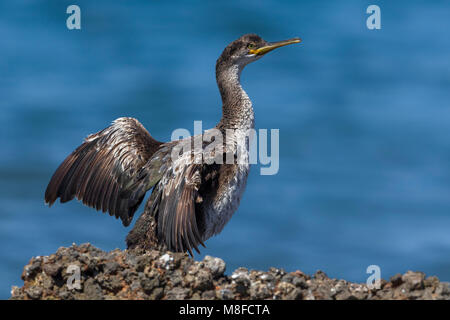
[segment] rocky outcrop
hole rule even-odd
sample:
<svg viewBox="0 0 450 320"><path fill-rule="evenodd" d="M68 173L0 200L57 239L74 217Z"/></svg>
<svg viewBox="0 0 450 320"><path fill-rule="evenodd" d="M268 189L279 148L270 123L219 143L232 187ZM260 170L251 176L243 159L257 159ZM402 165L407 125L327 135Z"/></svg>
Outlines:
<svg viewBox="0 0 450 320"><path fill-rule="evenodd" d="M421 272L408 272L402 275L398 274L388 281L382 280L380 288L371 290L364 284L352 283L344 280L330 279L325 273L318 271L312 277L300 271L286 272L282 269L272 268L266 272L240 268L225 276L225 262L221 259L208 256L201 261L196 261L184 254L158 251L122 250L117 249L110 252L105 252L87 243L79 246L75 245L68 248L59 248L56 253L49 256L35 257L25 266L22 276L24 284L21 288L13 286L11 299L308 299L450 299L449 285L432 276L427 277Z"/></svg>

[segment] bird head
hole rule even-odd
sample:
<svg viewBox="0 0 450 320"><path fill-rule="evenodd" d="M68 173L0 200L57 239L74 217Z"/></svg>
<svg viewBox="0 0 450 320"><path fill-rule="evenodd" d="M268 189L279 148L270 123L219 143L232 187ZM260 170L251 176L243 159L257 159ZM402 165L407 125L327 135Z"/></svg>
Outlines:
<svg viewBox="0 0 450 320"><path fill-rule="evenodd" d="M257 60L269 52L277 48L288 45L301 42L301 38L294 38L286 40L274 42L267 42L259 36L255 34L245 34L238 39L232 42L226 47L217 61L217 65L236 65L242 68L249 63Z"/></svg>

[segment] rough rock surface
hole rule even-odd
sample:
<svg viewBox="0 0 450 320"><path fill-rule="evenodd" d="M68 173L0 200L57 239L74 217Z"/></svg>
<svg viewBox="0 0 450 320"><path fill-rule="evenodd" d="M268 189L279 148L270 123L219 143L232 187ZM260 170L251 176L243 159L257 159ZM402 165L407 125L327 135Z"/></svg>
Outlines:
<svg viewBox="0 0 450 320"><path fill-rule="evenodd" d="M380 288L370 290L365 284L351 283L344 280L330 279L325 273L318 271L312 277L300 271L286 272L281 269L272 268L266 272L240 268L225 276L225 262L219 258L205 257L203 261L194 261L185 254L155 251L121 250L117 249L110 252L105 252L87 243L79 246L75 245L68 248L59 248L56 253L49 256L32 258L25 267L22 276L24 283L23 287L12 287L12 299L304 299L308 300L323 299L450 299L449 285L432 276L426 278L424 273L409 271L403 275L399 274L394 276L388 281L382 280ZM78 273L80 281L74 281Z"/></svg>

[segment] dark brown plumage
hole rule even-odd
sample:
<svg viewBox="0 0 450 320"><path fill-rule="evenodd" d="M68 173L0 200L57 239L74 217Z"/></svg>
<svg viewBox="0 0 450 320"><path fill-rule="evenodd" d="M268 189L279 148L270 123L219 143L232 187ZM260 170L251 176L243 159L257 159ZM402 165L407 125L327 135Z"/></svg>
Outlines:
<svg viewBox="0 0 450 320"><path fill-rule="evenodd" d="M51 179L45 193L45 202L51 206L59 197L62 204L71 200L75 197L88 206L115 216L121 219L125 227L129 225L136 210L144 197L145 192L132 199L120 197L120 193L126 190L127 183L133 179L138 170L144 166L162 143L155 140L137 120L132 118L119 118L109 127L95 134L88 136L82 145L77 148L72 154L68 156L58 168Z"/></svg>
<svg viewBox="0 0 450 320"><path fill-rule="evenodd" d="M62 203L69 201L76 197L86 205L121 219L124 225L128 226L148 190L153 189L144 211L129 234L126 239L128 247L162 247L175 251L188 251L192 256L192 250L198 251L199 245L204 245L205 240L220 232L237 208L246 184L249 167L248 163L224 163L216 159L226 159L229 154L235 161L239 150L248 156L248 144L239 131L228 133L229 129L247 130L254 127L254 116L251 102L240 84L240 73L247 64L258 59L275 48L301 41L293 39L271 44L254 34L247 34L232 42L226 47L216 63L216 77L222 100L222 118L216 128L230 139L231 145L226 144L221 151L211 150L202 154L203 162L197 164L192 153L182 153L180 157L173 157L173 152L187 145L194 145L194 140L203 136L192 137L182 140L164 143L155 140L137 120L132 118L119 118L109 127L97 133L88 136L80 146L66 158L53 175L45 192L45 200L50 206L59 198ZM209 129L204 135L212 134L214 129ZM203 140L204 149L208 144Z"/></svg>

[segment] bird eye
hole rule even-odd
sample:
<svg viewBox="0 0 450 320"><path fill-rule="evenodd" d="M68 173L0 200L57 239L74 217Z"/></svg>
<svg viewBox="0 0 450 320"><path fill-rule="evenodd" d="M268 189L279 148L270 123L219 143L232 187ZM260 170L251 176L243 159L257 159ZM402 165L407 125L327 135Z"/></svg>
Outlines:
<svg viewBox="0 0 450 320"><path fill-rule="evenodd" d="M247 49L252 49L256 47L255 43L249 43L247 47L249 48Z"/></svg>

